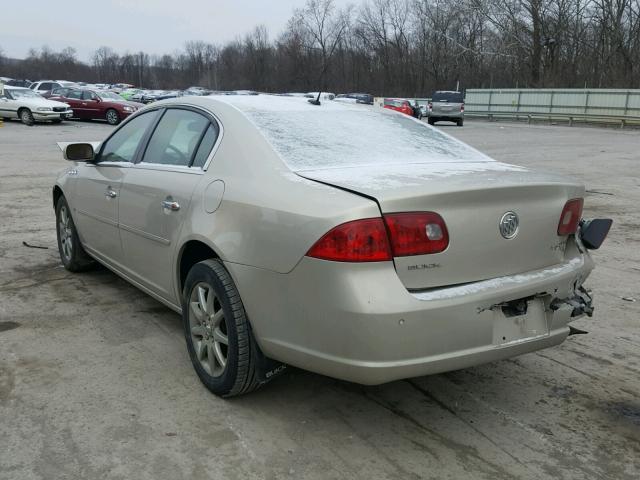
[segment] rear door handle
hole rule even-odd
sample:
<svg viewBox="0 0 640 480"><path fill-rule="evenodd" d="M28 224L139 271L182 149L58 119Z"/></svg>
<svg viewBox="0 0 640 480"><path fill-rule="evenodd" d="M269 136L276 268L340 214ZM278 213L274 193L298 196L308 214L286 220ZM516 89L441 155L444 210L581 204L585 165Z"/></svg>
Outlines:
<svg viewBox="0 0 640 480"><path fill-rule="evenodd" d="M173 211L177 211L180 209L180 205L177 202L173 201L165 200L161 202L163 209L165 209Z"/></svg>

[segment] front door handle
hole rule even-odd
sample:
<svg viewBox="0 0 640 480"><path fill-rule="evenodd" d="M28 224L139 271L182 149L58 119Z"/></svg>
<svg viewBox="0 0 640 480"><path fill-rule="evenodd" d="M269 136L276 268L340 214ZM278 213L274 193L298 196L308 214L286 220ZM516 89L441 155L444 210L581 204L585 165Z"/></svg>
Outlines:
<svg viewBox="0 0 640 480"><path fill-rule="evenodd" d="M117 192L111 189L107 189L105 193L105 196L108 198L113 198L117 197Z"/></svg>
<svg viewBox="0 0 640 480"><path fill-rule="evenodd" d="M173 211L177 211L180 209L180 205L177 202L173 201L165 200L161 202L163 209L165 209Z"/></svg>

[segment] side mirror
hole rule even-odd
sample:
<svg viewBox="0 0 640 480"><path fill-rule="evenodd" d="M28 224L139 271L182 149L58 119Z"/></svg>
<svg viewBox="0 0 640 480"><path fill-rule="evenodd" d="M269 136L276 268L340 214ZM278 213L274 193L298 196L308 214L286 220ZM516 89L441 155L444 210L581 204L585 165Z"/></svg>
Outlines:
<svg viewBox="0 0 640 480"><path fill-rule="evenodd" d="M80 162L92 162L95 158L94 144L90 143L73 143L59 142L58 145L61 149L65 160Z"/></svg>
<svg viewBox="0 0 640 480"><path fill-rule="evenodd" d="M595 219L591 220L582 220L580 224L580 236L585 248L594 250L599 248L601 246L608 234L613 222L611 219Z"/></svg>

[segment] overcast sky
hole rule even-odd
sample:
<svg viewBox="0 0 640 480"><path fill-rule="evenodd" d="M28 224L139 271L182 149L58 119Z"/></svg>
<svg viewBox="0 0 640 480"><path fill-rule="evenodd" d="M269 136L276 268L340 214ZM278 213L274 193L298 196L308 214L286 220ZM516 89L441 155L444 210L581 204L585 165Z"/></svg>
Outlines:
<svg viewBox="0 0 640 480"><path fill-rule="evenodd" d="M120 53L142 51L152 54L171 53L183 46L186 41L195 40L217 43L228 41L243 35L258 24L265 24L272 40L282 31L294 8L304 6L304 0L58 0L15 0L3 5L0 32L0 46L7 57L20 58L26 57L30 48L48 45L55 51L70 46L76 49L81 60L90 60L94 50L100 46L108 46ZM358 2L356 0L334 0L338 7Z"/></svg>

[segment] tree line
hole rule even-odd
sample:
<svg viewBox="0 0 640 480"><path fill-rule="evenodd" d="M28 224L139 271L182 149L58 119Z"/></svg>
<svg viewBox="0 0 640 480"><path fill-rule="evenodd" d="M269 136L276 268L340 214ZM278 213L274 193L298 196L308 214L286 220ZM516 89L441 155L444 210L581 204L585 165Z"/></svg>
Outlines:
<svg viewBox="0 0 640 480"><path fill-rule="evenodd" d="M194 41L186 42L181 50L171 54L119 53L107 46L98 47L89 63L79 61L73 47L57 52L47 47L32 49L25 60L9 62L0 52L0 75L18 78L47 78L106 83L122 82L150 88L182 88L197 85L216 90L244 89L273 92L321 90L337 92L359 91L388 96L424 96L436 89L516 87L640 88L640 0L423 0L364 0L359 4L339 9L332 0L308 0L303 8L294 10L283 32L271 40L265 27L259 26L235 40L222 44Z"/></svg>

